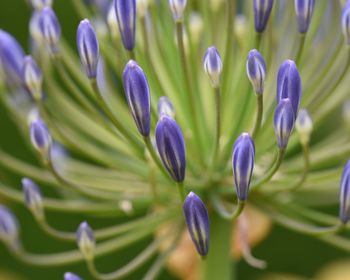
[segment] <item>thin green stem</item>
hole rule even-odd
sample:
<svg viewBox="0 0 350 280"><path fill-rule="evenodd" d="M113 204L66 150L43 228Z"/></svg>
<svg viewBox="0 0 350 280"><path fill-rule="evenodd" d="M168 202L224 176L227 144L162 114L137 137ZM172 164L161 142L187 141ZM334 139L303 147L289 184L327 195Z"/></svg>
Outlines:
<svg viewBox="0 0 350 280"><path fill-rule="evenodd" d="M262 40L262 37L263 33L257 32L256 31L255 40L255 48L260 51L261 44Z"/></svg>
<svg viewBox="0 0 350 280"><path fill-rule="evenodd" d="M176 184L178 189L179 197L180 195L181 202L185 202L184 201L186 197L186 194L183 182L180 182Z"/></svg>
<svg viewBox="0 0 350 280"><path fill-rule="evenodd" d="M161 238L154 241L132 260L128 263L122 267L113 272L109 273L102 273L98 271L93 260L87 261L88 268L90 272L96 279L105 280L111 280L123 278L130 274L143 265L154 255L156 254L160 245L163 239Z"/></svg>
<svg viewBox="0 0 350 280"><path fill-rule="evenodd" d="M252 129L252 134L251 134L253 139L255 139L256 138L261 126L263 111L263 94L258 94L256 95L257 105L256 118L253 130Z"/></svg>
<svg viewBox="0 0 350 280"><path fill-rule="evenodd" d="M74 232L64 232L56 229L50 226L45 219L38 221L38 224L42 230L48 234L50 236L56 239L62 240L65 241L71 241L75 242L76 240L76 233Z"/></svg>
<svg viewBox="0 0 350 280"><path fill-rule="evenodd" d="M170 176L166 170L165 169L156 152L151 142L151 140L149 136L144 136L144 142L146 146L148 151L154 162L165 177L166 178L170 178Z"/></svg>
<svg viewBox="0 0 350 280"><path fill-rule="evenodd" d="M306 35L305 33L300 33L299 40L299 45L295 60L297 66L299 67L300 60L302 56L305 43Z"/></svg>
<svg viewBox="0 0 350 280"><path fill-rule="evenodd" d="M239 200L238 199L237 205L230 210L227 210L222 201L218 196L217 194L213 194L210 198L214 208L219 216L224 219L229 220L233 220L237 219L242 212L244 208L245 204L245 201Z"/></svg>
<svg viewBox="0 0 350 280"><path fill-rule="evenodd" d="M278 152L277 158L273 165L272 166L262 178L253 184L252 183L251 189L255 191L256 190L257 190L263 185L266 183L272 178L279 168L283 160L285 154L285 150L283 149L279 149Z"/></svg>
<svg viewBox="0 0 350 280"><path fill-rule="evenodd" d="M310 166L310 158L309 149L309 145L308 143L303 145L303 152L304 166L301 178L292 186L291 187L290 189L293 191L297 190L300 186L301 187L306 180L307 178Z"/></svg>
<svg viewBox="0 0 350 280"><path fill-rule="evenodd" d="M221 126L221 96L220 87L215 87L214 90L215 98L216 118L215 136L214 145L213 161L212 163L214 167L216 164L219 151L220 148L219 143L220 145Z"/></svg>
<svg viewBox="0 0 350 280"><path fill-rule="evenodd" d="M97 85L97 83L95 79L91 80L91 84L97 99L99 106L101 107L115 127L119 130L124 137L130 141L130 142L134 147L139 155L143 157L142 146L142 145L134 135L117 119L109 108L102 96Z"/></svg>
<svg viewBox="0 0 350 280"><path fill-rule="evenodd" d="M136 60L135 50L128 50L129 59L132 60Z"/></svg>

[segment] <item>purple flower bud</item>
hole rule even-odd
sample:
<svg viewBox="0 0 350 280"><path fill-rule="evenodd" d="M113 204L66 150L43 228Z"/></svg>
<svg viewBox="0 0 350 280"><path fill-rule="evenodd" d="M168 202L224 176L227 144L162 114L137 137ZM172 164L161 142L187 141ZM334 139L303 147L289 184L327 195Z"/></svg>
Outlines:
<svg viewBox="0 0 350 280"><path fill-rule="evenodd" d="M23 60L25 55L23 50L16 40L8 33L0 29L0 66L4 72L6 80L9 85L21 85L22 77L22 70Z"/></svg>
<svg viewBox="0 0 350 280"><path fill-rule="evenodd" d="M35 183L31 180L27 178L23 178L22 181L23 190L24 194L24 200L27 206L33 214L37 219L41 220L44 218L43 205L42 197L40 189L36 183Z"/></svg>
<svg viewBox="0 0 350 280"><path fill-rule="evenodd" d="M342 30L345 37L346 43L348 45L350 45L350 2L348 2L343 8L341 16L341 20Z"/></svg>
<svg viewBox="0 0 350 280"><path fill-rule="evenodd" d="M169 4L171 11L173 15L174 20L177 22L177 21L181 21L183 18L183 14L186 7L187 1L188 0L169 0Z"/></svg>
<svg viewBox="0 0 350 280"><path fill-rule="evenodd" d="M286 98L281 100L276 108L274 116L274 124L275 134L277 139L278 147L281 149L285 149L287 146L289 139L291 133L293 129L295 120L292 104L288 98Z"/></svg>
<svg viewBox="0 0 350 280"><path fill-rule="evenodd" d="M339 195L340 203L340 210L339 215L340 221L344 224L346 224L350 219L350 159L345 166L342 174L340 186L340 197Z"/></svg>
<svg viewBox="0 0 350 280"><path fill-rule="evenodd" d="M24 85L33 98L37 100L41 100L42 98L42 84L43 78L42 73L35 60L30 56L26 56L24 59L23 66L22 78L23 82Z"/></svg>
<svg viewBox="0 0 350 280"><path fill-rule="evenodd" d="M161 96L158 101L158 102L157 108L159 116L163 115L161 114L165 114L173 118L174 118L175 114L175 109L172 103L169 98L165 96Z"/></svg>
<svg viewBox="0 0 350 280"><path fill-rule="evenodd" d="M0 205L0 239L4 242L10 245L15 245L18 239L18 224L17 220L15 216L9 209L2 205Z"/></svg>
<svg viewBox="0 0 350 280"><path fill-rule="evenodd" d="M273 6L273 0L254 0L253 4L254 8L254 16L255 28L256 32L260 33L264 32L265 29Z"/></svg>
<svg viewBox="0 0 350 280"><path fill-rule="evenodd" d="M95 245L95 238L94 233L92 229L86 221L85 221L80 224L76 234L77 238L77 243L80 250L83 255L86 259L92 259L94 255Z"/></svg>
<svg viewBox="0 0 350 280"><path fill-rule="evenodd" d="M119 29L125 49L131 51L134 49L135 45L136 22L136 0L114 0L114 5Z"/></svg>
<svg viewBox="0 0 350 280"><path fill-rule="evenodd" d="M64 275L64 280L82 280L82 278L77 275L70 272L66 272Z"/></svg>
<svg viewBox="0 0 350 280"><path fill-rule="evenodd" d="M49 47L52 53L54 54L58 52L58 44L61 34L61 28L55 13L54 12L50 7L45 7L41 12L39 16L39 25L42 36Z"/></svg>
<svg viewBox="0 0 350 280"><path fill-rule="evenodd" d="M187 196L184 202L183 206L183 210L188 230L192 240L196 248L198 253L202 256L206 256L208 252L209 248L210 233L208 213L206 207L202 201L194 192L190 192Z"/></svg>
<svg viewBox="0 0 350 280"><path fill-rule="evenodd" d="M255 152L255 147L252 137L247 133L242 133L235 142L234 146L234 150L232 156L232 164L233 174L235 182L237 196L239 200L244 201L248 198L248 194L250 182L254 166Z"/></svg>
<svg viewBox="0 0 350 280"><path fill-rule="evenodd" d="M253 87L256 94L262 94L264 90L264 84L266 76L266 65L264 60L260 53L255 49L254 49L249 52L247 59L246 65L246 69L248 77L251 82Z"/></svg>
<svg viewBox="0 0 350 280"><path fill-rule="evenodd" d="M211 81L213 86L215 87L219 87L220 83L220 77L222 70L222 64L221 57L218 51L215 47L212 47L208 48L204 56L203 61L204 69Z"/></svg>
<svg viewBox="0 0 350 280"><path fill-rule="evenodd" d="M300 33L306 33L308 30L309 26L313 13L315 4L315 0L295 0L295 8L297 19L298 29Z"/></svg>
<svg viewBox="0 0 350 280"><path fill-rule="evenodd" d="M32 5L34 9L39 10L41 10L46 7L50 7L52 6L52 2L54 1L50 0L30 0L31 4Z"/></svg>
<svg viewBox="0 0 350 280"><path fill-rule="evenodd" d="M164 165L173 179L177 182L183 182L185 177L186 160L185 151L185 147L184 140L182 132L180 128L177 124L175 120L165 114L162 114L157 124L155 134L157 148L162 161Z"/></svg>
<svg viewBox="0 0 350 280"><path fill-rule="evenodd" d="M52 139L49 130L44 122L40 119L36 120L33 120L30 127L30 133L31 141L33 146L38 152L42 154L43 157L47 159L51 147Z"/></svg>
<svg viewBox="0 0 350 280"><path fill-rule="evenodd" d="M93 28L88 19L83 19L80 23L77 30L77 46L81 62L84 68L89 79L95 79L96 77L98 60L99 58L99 46L96 34Z"/></svg>
<svg viewBox="0 0 350 280"><path fill-rule="evenodd" d="M144 72L138 64L134 61L130 60L127 64L124 70L123 75L123 83L125 92L129 107L138 129L140 133L144 136L149 136L150 130L150 92L148 82Z"/></svg>
<svg viewBox="0 0 350 280"><path fill-rule="evenodd" d="M282 99L289 98L293 108L294 117L297 117L299 108L302 88L301 87L301 79L297 68L293 60L286 60L280 67L278 72L277 83L277 92L276 99L278 104Z"/></svg>

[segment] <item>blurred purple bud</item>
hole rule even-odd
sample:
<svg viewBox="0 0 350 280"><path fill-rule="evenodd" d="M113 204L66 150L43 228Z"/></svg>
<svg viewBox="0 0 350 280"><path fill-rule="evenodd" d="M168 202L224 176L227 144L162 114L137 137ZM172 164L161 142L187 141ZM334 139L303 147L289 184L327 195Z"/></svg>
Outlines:
<svg viewBox="0 0 350 280"><path fill-rule="evenodd" d="M273 6L273 0L254 0L253 4L254 8L254 16L255 28L256 32L260 33L264 32Z"/></svg>
<svg viewBox="0 0 350 280"><path fill-rule="evenodd" d="M49 130L46 125L41 119L36 119L38 120L33 120L30 127L30 132L31 142L33 146L46 160L49 155L49 152L51 147L52 139Z"/></svg>
<svg viewBox="0 0 350 280"><path fill-rule="evenodd" d="M281 100L276 108L274 116L274 125L275 133L277 140L278 146L281 150L286 148L292 131L294 126L295 119L292 104L288 98L286 98Z"/></svg>
<svg viewBox="0 0 350 280"><path fill-rule="evenodd" d="M61 34L61 28L55 13L54 12L50 7L45 7L41 12L39 18L39 25L42 36L50 49L51 53L54 54L58 52L58 44Z"/></svg>
<svg viewBox="0 0 350 280"><path fill-rule="evenodd" d="M254 49L249 52L247 59L246 66L246 68L247 74L256 94L262 94L264 90L264 84L266 76L266 65L264 60L260 53L255 49Z"/></svg>
<svg viewBox="0 0 350 280"><path fill-rule="evenodd" d="M202 201L194 192L190 192L187 196L184 202L183 206L183 210L187 226L188 231L194 244L196 248L198 253L202 256L206 256L208 254L210 237L210 233L208 212L206 207Z"/></svg>
<svg viewBox="0 0 350 280"><path fill-rule="evenodd" d="M82 278L77 275L70 272L66 272L64 275L64 280L83 280Z"/></svg>
<svg viewBox="0 0 350 280"><path fill-rule="evenodd" d="M162 114L157 124L155 133L157 149L164 165L171 176L176 182L183 182L185 177L186 161L185 149L185 145L183 135L181 130L174 119L165 114Z"/></svg>
<svg viewBox="0 0 350 280"><path fill-rule="evenodd" d="M339 197L340 201L340 210L339 215L340 221L344 224L346 224L350 219L350 159L345 166L342 174L340 186L340 193Z"/></svg>
<svg viewBox="0 0 350 280"><path fill-rule="evenodd" d="M297 19L298 29L300 33L306 33L308 30L313 13L315 4L315 0L295 0L295 8Z"/></svg>
<svg viewBox="0 0 350 280"><path fill-rule="evenodd" d="M85 221L80 224L76 234L77 238L77 243L80 250L84 257L84 258L88 259L92 259L94 257L95 243L95 238L94 233L92 229L86 221Z"/></svg>
<svg viewBox="0 0 350 280"><path fill-rule="evenodd" d="M149 136L150 130L150 92L148 82L144 72L138 64L134 61L130 60L127 64L124 70L123 75L123 83L125 92L129 107L138 129L140 133L144 136Z"/></svg>
<svg viewBox="0 0 350 280"><path fill-rule="evenodd" d="M96 34L89 20L85 19L80 22L77 31L77 46L81 62L89 79L95 79L96 77L98 60L99 58L99 45Z"/></svg>
<svg viewBox="0 0 350 280"><path fill-rule="evenodd" d="M232 156L232 165L233 173L236 189L237 196L239 200L244 201L248 198L249 187L252 174L254 166L255 152L255 147L252 137L247 133L242 133L235 142L234 146L234 150Z"/></svg>
<svg viewBox="0 0 350 280"><path fill-rule="evenodd" d="M22 181L23 190L25 203L30 210L37 219L42 220L44 217L43 204L41 192L39 186L31 180L27 178L23 178Z"/></svg>
<svg viewBox="0 0 350 280"><path fill-rule="evenodd" d="M41 100L42 98L42 84L43 78L42 73L35 60L30 56L26 56L24 59L23 65L22 80L25 87L32 96L33 98L37 100Z"/></svg>
<svg viewBox="0 0 350 280"><path fill-rule="evenodd" d="M343 8L341 16L341 21L342 29L346 42L347 45L350 45L350 2L347 2Z"/></svg>
<svg viewBox="0 0 350 280"><path fill-rule="evenodd" d="M18 240L18 223L16 218L14 214L6 207L2 205L0 205L0 240L12 246L16 244Z"/></svg>
<svg viewBox="0 0 350 280"><path fill-rule="evenodd" d="M172 103L169 98L165 96L161 96L158 101L157 109L158 111L159 116L162 116L160 115L165 114L173 118L175 117L175 109Z"/></svg>
<svg viewBox="0 0 350 280"><path fill-rule="evenodd" d="M220 83L220 78L222 70L222 62L221 57L218 51L215 47L209 47L206 52L203 59L203 63L204 69L211 81L213 86L215 87L219 87Z"/></svg>
<svg viewBox="0 0 350 280"><path fill-rule="evenodd" d="M173 17L176 22L179 21L181 21L183 18L184 11L186 7L187 1L188 0L169 0L169 4Z"/></svg>
<svg viewBox="0 0 350 280"><path fill-rule="evenodd" d="M136 21L136 0L127 0L129 1L121 0L114 0L114 5L119 29L125 49L131 51L134 49L135 45Z"/></svg>

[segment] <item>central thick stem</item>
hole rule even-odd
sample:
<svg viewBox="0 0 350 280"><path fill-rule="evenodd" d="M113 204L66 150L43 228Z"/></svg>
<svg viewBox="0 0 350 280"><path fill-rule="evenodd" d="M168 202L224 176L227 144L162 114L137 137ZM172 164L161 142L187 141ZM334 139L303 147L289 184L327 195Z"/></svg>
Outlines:
<svg viewBox="0 0 350 280"><path fill-rule="evenodd" d="M234 280L233 264L230 257L231 241L231 233L232 225L231 221L223 219L214 212L210 216L210 225L211 229L210 244L209 253L203 263L202 275L201 279L206 280L218 279L223 280Z"/></svg>

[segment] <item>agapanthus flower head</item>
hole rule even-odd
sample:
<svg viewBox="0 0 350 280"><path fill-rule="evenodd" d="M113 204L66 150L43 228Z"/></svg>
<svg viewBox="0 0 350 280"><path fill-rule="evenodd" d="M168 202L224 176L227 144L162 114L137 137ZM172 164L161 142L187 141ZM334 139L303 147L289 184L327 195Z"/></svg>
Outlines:
<svg viewBox="0 0 350 280"><path fill-rule="evenodd" d="M53 2L53 0L30 0L30 2L34 9L39 10L41 10L46 7L51 7Z"/></svg>
<svg viewBox="0 0 350 280"><path fill-rule="evenodd" d="M129 108L139 131L143 136L149 136L150 130L150 91L148 81L144 72L138 64L134 61L130 60L126 65L124 69L123 76L123 84Z"/></svg>
<svg viewBox="0 0 350 280"><path fill-rule="evenodd" d="M42 36L50 50L52 54L54 54L58 52L58 44L60 39L61 33L61 28L58 20L54 11L49 7L44 7L40 13L39 18L39 25Z"/></svg>
<svg viewBox="0 0 350 280"><path fill-rule="evenodd" d="M187 196L184 202L183 206L183 210L188 231L194 244L196 248L198 253L202 256L207 256L209 249L210 233L208 212L206 207L202 200L194 192L190 192Z"/></svg>
<svg viewBox="0 0 350 280"><path fill-rule="evenodd" d="M175 120L166 114L162 114L157 124L155 134L157 148L162 161L167 170L173 179L177 182L183 182L185 177L186 161L185 149L185 145L183 135L181 130Z"/></svg>
<svg viewBox="0 0 350 280"><path fill-rule="evenodd" d="M157 110L160 117L163 114L165 114L173 118L175 117L175 109L172 103L169 98L165 96L161 96L158 101Z"/></svg>
<svg viewBox="0 0 350 280"><path fill-rule="evenodd" d="M15 245L18 239L18 223L16 218L14 214L6 207L2 205L0 205L0 239L7 244L11 246Z"/></svg>
<svg viewBox="0 0 350 280"><path fill-rule="evenodd" d="M343 34L347 45L350 45L350 2L347 2L343 8L341 16L341 22Z"/></svg>
<svg viewBox="0 0 350 280"><path fill-rule="evenodd" d="M277 96L276 94L277 105L283 99L287 98L290 100L293 110L295 119L298 114L302 91L301 80L299 72L294 61L290 60L286 60L280 67L278 72L277 81Z"/></svg>
<svg viewBox="0 0 350 280"><path fill-rule="evenodd" d="M43 204L41 192L39 186L33 181L27 178L23 178L22 181L23 190L24 196L24 200L27 206L33 214L37 219L42 220L44 216L43 208Z"/></svg>
<svg viewBox="0 0 350 280"><path fill-rule="evenodd" d="M253 4L254 8L254 18L255 28L256 32L260 33L264 32L265 29L273 6L273 0L254 0Z"/></svg>
<svg viewBox="0 0 350 280"><path fill-rule="evenodd" d="M246 68L248 77L253 87L256 94L262 94L264 90L264 84L266 76L266 65L264 60L261 54L255 49L254 49L249 52L247 59L246 66Z"/></svg>
<svg viewBox="0 0 350 280"><path fill-rule="evenodd" d="M169 4L173 17L176 22L179 21L181 21L183 18L184 11L186 7L187 3L187 0L169 0Z"/></svg>
<svg viewBox="0 0 350 280"><path fill-rule="evenodd" d="M94 257L95 243L95 238L94 233L92 229L89 224L85 221L79 225L76 235L77 243L80 250L84 257L84 258L88 259L92 259Z"/></svg>
<svg viewBox="0 0 350 280"><path fill-rule="evenodd" d="M313 123L311 118L307 110L305 109L301 109L298 114L295 124L295 126L300 138L300 142L304 145L308 144L310 140L310 136L313 128Z"/></svg>
<svg viewBox="0 0 350 280"><path fill-rule="evenodd" d="M30 127L30 134L31 142L33 146L42 156L45 160L49 156L50 148L51 148L52 140L51 135L48 128L44 122L40 119L36 119L38 120L33 120Z"/></svg>
<svg viewBox="0 0 350 280"><path fill-rule="evenodd" d="M213 87L219 87L220 83L220 78L222 70L222 64L221 57L218 51L215 47L209 47L206 52L203 59L203 64L205 72L206 72L210 79L212 83Z"/></svg>
<svg viewBox="0 0 350 280"><path fill-rule="evenodd" d="M64 275L64 280L82 280L82 278L75 274L70 272L66 272Z"/></svg>
<svg viewBox="0 0 350 280"><path fill-rule="evenodd" d="M23 50L16 40L10 34L5 31L0 29L0 67L5 74L5 78L7 82L10 86L15 85L19 86L21 84L23 59L25 55Z"/></svg>
<svg viewBox="0 0 350 280"><path fill-rule="evenodd" d="M30 56L26 56L24 59L23 63L23 67L22 80L25 87L29 92L34 99L38 100L38 101L42 99L42 88L43 76L41 70L34 59Z"/></svg>
<svg viewBox="0 0 350 280"><path fill-rule="evenodd" d="M89 79L93 79L97 78L96 77L98 60L99 58L99 45L97 37L94 29L88 19L83 19L80 23L77 30L77 47L81 62Z"/></svg>
<svg viewBox="0 0 350 280"><path fill-rule="evenodd" d="M125 49L131 51L134 49L135 45L136 22L136 0L114 0L115 13L116 15L119 29Z"/></svg>
<svg viewBox="0 0 350 280"><path fill-rule="evenodd" d="M297 18L298 30L301 33L306 33L308 30L313 13L315 4L315 0L295 0L295 9Z"/></svg>
<svg viewBox="0 0 350 280"><path fill-rule="evenodd" d="M232 167L233 173L236 189L237 196L239 200L244 201L248 198L248 194L250 182L254 166L255 154L255 147L252 137L247 133L242 133L235 142L232 157Z"/></svg>
<svg viewBox="0 0 350 280"><path fill-rule="evenodd" d="M289 98L285 98L281 100L280 101L275 110L274 117L274 125L275 133L277 140L278 147L281 149L285 149L287 146L290 136L291 133L294 127L295 120L293 108L292 104Z"/></svg>
<svg viewBox="0 0 350 280"><path fill-rule="evenodd" d="M344 167L341 179L340 186L339 200L340 206L339 218L342 223L345 224L350 220L350 160L349 160Z"/></svg>

